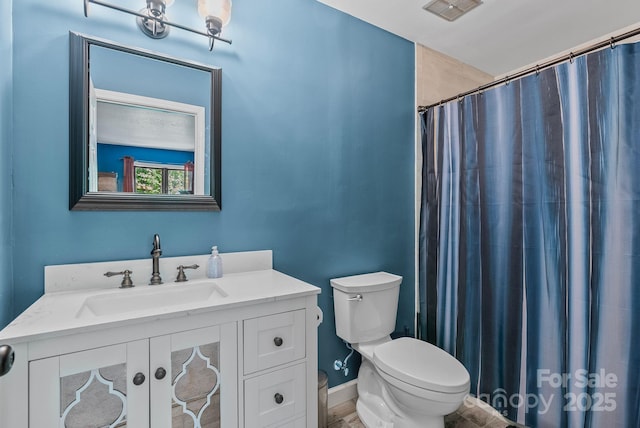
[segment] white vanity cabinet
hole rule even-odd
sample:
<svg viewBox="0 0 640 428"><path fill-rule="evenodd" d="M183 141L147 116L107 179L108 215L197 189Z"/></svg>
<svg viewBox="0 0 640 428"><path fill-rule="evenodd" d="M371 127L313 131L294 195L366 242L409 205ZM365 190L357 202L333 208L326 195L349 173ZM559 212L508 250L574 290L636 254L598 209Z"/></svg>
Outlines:
<svg viewBox="0 0 640 428"><path fill-rule="evenodd" d="M0 345L11 345L15 351L15 362L10 372L0 378L0 427L25 428L76 427L181 428L186 427L217 428L298 427L311 428L317 426L317 331L319 312L317 305L318 288L273 270L266 269L228 275L215 281L221 294L202 301L198 299L135 312L124 312L123 305L106 314L87 311L87 302L111 302L120 297L138 299L157 293L173 296L199 289L206 279L150 288L136 287L137 291L116 289L46 294L0 333Z"/></svg>
<svg viewBox="0 0 640 428"><path fill-rule="evenodd" d="M234 410L237 405L235 392L236 374L236 323L203 328L35 360L29 363L29 426L40 427L55 426L58 419L61 427L88 427L119 426L164 428L190 426L199 427L237 426L237 418Z"/></svg>

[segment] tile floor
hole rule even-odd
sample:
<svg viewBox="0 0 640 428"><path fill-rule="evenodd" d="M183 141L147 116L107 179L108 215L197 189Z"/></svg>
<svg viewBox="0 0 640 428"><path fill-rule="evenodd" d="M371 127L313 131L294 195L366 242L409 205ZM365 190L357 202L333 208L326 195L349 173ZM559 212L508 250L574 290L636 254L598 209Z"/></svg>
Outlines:
<svg viewBox="0 0 640 428"><path fill-rule="evenodd" d="M473 398L467 398L457 411L445 417L445 428L504 428L511 427L524 428L523 426L510 421L506 419L495 410L489 406ZM357 416L354 399L340 404L328 410L328 428L364 428L364 426Z"/></svg>

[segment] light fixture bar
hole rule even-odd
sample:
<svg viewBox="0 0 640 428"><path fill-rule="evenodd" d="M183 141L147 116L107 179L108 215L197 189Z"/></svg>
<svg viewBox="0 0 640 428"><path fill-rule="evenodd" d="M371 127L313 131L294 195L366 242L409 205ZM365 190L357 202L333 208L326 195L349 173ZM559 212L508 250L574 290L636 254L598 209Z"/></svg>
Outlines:
<svg viewBox="0 0 640 428"><path fill-rule="evenodd" d="M104 2L100 0L84 0L84 13L85 17L88 17L89 4L94 4L129 14L143 19L154 20L160 24L169 26L207 37L210 41L214 39L228 44L232 44L232 40L224 38L201 31L196 30L186 26L168 21L163 19L151 16L115 5ZM212 43L210 43L210 51L212 48Z"/></svg>

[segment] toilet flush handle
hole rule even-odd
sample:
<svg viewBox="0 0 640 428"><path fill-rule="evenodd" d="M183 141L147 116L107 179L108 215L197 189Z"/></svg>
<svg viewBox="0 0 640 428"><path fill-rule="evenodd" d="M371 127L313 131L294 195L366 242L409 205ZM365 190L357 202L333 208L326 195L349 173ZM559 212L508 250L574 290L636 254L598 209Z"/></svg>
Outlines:
<svg viewBox="0 0 640 428"><path fill-rule="evenodd" d="M358 301L358 302L363 300L363 296L360 294L358 294L354 296L347 299L347 301Z"/></svg>

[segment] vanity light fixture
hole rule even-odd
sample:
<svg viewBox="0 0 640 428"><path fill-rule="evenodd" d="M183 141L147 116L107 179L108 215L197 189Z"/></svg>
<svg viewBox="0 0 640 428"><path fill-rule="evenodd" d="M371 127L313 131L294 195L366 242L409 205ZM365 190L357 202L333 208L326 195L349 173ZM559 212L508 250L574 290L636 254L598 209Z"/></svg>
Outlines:
<svg viewBox="0 0 640 428"><path fill-rule="evenodd" d="M209 39L209 50L212 50L214 41L216 36L221 33L223 27L227 25L230 20L231 14L231 0L198 0L198 12L201 17L205 19L205 24L208 32L211 37Z"/></svg>
<svg viewBox="0 0 640 428"><path fill-rule="evenodd" d="M165 25L164 22L168 20L168 18L165 13L167 7L171 6L174 2L174 0L146 0L147 6L138 12L146 17L137 16L136 20L139 27L143 33L150 37L159 39L165 37L169 34L170 26Z"/></svg>
<svg viewBox="0 0 640 428"><path fill-rule="evenodd" d="M152 38L160 39L166 37L169 33L170 27L174 27L207 37L209 41L209 51L213 49L214 41L218 40L229 44L233 41L221 37L222 28L229 22L231 14L231 0L198 0L198 12L205 20L206 32L197 30L169 21L165 9L173 4L175 0L146 0L146 7L137 12L133 10L128 9L99 0L84 0L84 15L88 18L89 5L94 4L136 16L137 23L143 33Z"/></svg>

